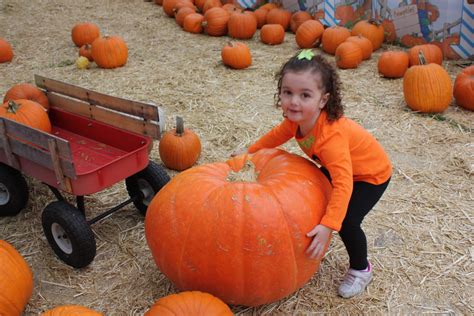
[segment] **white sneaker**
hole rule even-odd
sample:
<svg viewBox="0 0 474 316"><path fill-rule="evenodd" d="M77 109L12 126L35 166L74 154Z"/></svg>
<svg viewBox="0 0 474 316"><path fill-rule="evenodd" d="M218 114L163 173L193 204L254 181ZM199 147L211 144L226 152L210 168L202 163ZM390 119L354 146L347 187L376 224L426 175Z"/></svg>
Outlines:
<svg viewBox="0 0 474 316"><path fill-rule="evenodd" d="M338 290L339 295L345 298L349 298L354 296L363 292L367 286L371 281L373 277L373 272L369 262L369 267L370 267L369 271L365 271L355 270L351 268L348 270Z"/></svg>

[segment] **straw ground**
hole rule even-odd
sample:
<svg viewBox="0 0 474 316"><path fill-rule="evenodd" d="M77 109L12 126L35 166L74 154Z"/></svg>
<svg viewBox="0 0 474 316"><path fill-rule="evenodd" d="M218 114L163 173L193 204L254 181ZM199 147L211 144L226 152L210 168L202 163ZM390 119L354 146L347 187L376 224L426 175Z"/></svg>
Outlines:
<svg viewBox="0 0 474 316"><path fill-rule="evenodd" d="M280 301L256 308L233 307L234 313L247 315L324 313L331 314L474 314L473 231L474 114L453 105L441 115L420 115L407 109L402 93L402 80L386 80L377 76L376 63L380 52L393 47L385 46L357 69L340 71L347 116L359 122L381 142L393 161L394 175L387 192L363 224L368 236L370 258L375 268L375 278L364 295L348 300L338 298L336 289L347 266L347 258L341 241L336 234L318 273L299 291ZM0 0L0 36L9 40L14 47L15 57L12 63L0 65L0 94L4 94L14 83L33 82L33 75L38 74L113 95L134 100L151 101L161 104L167 113L167 128L173 128L175 115L183 116L186 125L201 136L203 150L198 164L225 160L235 148L247 145L281 120L281 112L272 106L276 84L272 77L283 62L297 51L294 35L287 33L283 45L267 46L260 42L258 33L248 43L253 55L253 66L238 72L224 67L220 60L220 49L229 39L190 34L183 31L153 3L140 0L62 0L37 1L15 0ZM29 177L30 199L26 209L15 217L0 219L0 238L11 242L33 268L35 288L24 315L33 315L61 304L81 304L110 315L141 315L160 297L178 291L156 267L144 239L143 217L131 206L93 225L98 247L96 258L89 267L79 270L70 268L55 257L43 234L40 221L41 211L54 197L43 184ZM99 25L103 34L121 35L130 47L127 66L114 70L105 70L94 67L81 71L73 65L78 53L69 36L73 24L89 20ZM124 184L118 184L102 192L86 197L86 205L91 216L119 203L126 195ZM444 62L453 80L461 69L455 62ZM295 143L291 142L284 148L301 154ZM150 158L160 163L156 143Z"/></svg>

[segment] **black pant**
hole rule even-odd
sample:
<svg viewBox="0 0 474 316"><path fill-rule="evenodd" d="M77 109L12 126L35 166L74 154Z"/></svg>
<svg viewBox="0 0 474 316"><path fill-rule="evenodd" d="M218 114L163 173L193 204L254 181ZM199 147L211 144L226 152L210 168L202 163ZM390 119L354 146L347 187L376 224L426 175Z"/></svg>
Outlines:
<svg viewBox="0 0 474 316"><path fill-rule="evenodd" d="M350 267L357 270L362 270L368 268L367 251L367 242L365 234L361 228L361 224L364 218L380 199L387 187L390 181L390 177L386 182L376 185L365 182L354 182L352 195L348 207L347 213L343 221L339 234L345 246L349 256L350 262ZM325 168L321 168L321 171L330 179L329 174Z"/></svg>

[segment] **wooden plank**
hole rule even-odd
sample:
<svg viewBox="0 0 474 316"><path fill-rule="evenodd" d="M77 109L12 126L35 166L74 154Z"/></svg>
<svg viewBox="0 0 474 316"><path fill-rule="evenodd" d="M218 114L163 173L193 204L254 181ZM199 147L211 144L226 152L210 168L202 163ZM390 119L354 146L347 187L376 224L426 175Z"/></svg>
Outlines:
<svg viewBox="0 0 474 316"><path fill-rule="evenodd" d="M10 144L7 134L5 124L5 120L0 120L0 134L1 142L3 146L6 158L7 158L7 164L12 167L18 170L20 169L20 165L17 158L13 155Z"/></svg>
<svg viewBox="0 0 474 316"><path fill-rule="evenodd" d="M71 160L73 159L69 143L65 140L56 136L47 133L16 122L5 118L0 118L5 124L6 132L9 136L9 138L16 137L14 138L20 139L42 148L48 148L48 140L52 138L55 139L58 147L58 151L60 156L66 159Z"/></svg>
<svg viewBox="0 0 474 316"><path fill-rule="evenodd" d="M79 99L94 105L98 105L115 110L115 111L127 113L144 119L145 120L150 120L159 121L160 119L157 106L153 104L129 100L104 94L87 89L37 75L35 75L35 81L37 86L46 90L55 92L59 94L63 94L71 97Z"/></svg>
<svg viewBox="0 0 474 316"><path fill-rule="evenodd" d="M50 152L44 149L39 148L12 138L10 138L10 144L12 153L38 164L51 170L54 170L53 162L52 161ZM76 174L73 161L71 160L64 159L64 157L60 157L60 165L64 175L72 179L76 179Z"/></svg>
<svg viewBox="0 0 474 316"><path fill-rule="evenodd" d="M53 165L53 169L55 173L57 181L61 190L68 192L72 192L72 187L69 179L66 177L64 175L61 164L60 157L58 153L58 149L56 143L54 139L49 139L48 141L48 145L49 151L51 155L51 160Z"/></svg>
<svg viewBox="0 0 474 316"><path fill-rule="evenodd" d="M160 139L160 127L157 122L145 121L126 114L121 114L99 106L89 104L76 99L72 99L59 94L53 93L48 91L47 94L51 107L57 107L76 114L94 119L95 120L109 124L118 128L127 130L136 133L152 137L154 139Z"/></svg>

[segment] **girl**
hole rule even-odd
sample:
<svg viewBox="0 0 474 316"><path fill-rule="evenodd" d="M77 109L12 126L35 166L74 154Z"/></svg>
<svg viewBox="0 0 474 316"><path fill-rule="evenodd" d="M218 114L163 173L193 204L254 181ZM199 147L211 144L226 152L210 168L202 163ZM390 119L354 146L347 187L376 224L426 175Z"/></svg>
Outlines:
<svg viewBox="0 0 474 316"><path fill-rule="evenodd" d="M341 297L348 298L363 292L372 279L373 271L367 257L367 242L361 224L365 216L379 200L389 183L392 171L392 167L388 157L381 146L372 135L355 122L343 116L338 76L334 68L321 56L315 56L312 50L303 50L284 64L276 77L278 81L276 106L282 108L284 120L247 149L250 154L262 148L271 148L279 146L294 137L302 150L312 159L320 165L323 172L331 182L333 187L332 193L322 220L306 235L313 238L307 250L308 256L313 259L323 256L324 247L333 231L338 231L349 255L349 268L338 290Z"/></svg>

